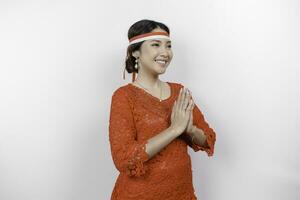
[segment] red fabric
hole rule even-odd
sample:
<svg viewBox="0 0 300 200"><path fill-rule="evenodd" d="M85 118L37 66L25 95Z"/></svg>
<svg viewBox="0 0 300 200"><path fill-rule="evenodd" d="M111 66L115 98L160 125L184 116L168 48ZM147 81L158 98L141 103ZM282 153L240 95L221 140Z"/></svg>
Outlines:
<svg viewBox="0 0 300 200"><path fill-rule="evenodd" d="M147 33L139 35L138 35L130 39L129 42L133 42L131 41L138 39L145 37L156 35L164 35L168 36L170 35L166 32L149 32L151 33Z"/></svg>
<svg viewBox="0 0 300 200"><path fill-rule="evenodd" d="M169 127L173 103L177 98L180 88L184 86L182 84L166 82L171 86L171 96L160 102L158 98L152 95L139 87L129 84L120 87L113 93L111 101L111 107L109 123L109 139L112 157L116 168L120 173L117 179L111 195L111 200L196 200L192 179L191 160L187 148L188 145L196 152L200 150L205 151L208 156L212 156L214 152L214 146L216 139L216 135L214 131L205 120L203 115L196 104L193 111L193 124L202 129L207 137L207 142L208 146L202 147L191 143L190 137L185 132L175 139L157 154L150 159L145 151L145 147L147 140Z"/></svg>

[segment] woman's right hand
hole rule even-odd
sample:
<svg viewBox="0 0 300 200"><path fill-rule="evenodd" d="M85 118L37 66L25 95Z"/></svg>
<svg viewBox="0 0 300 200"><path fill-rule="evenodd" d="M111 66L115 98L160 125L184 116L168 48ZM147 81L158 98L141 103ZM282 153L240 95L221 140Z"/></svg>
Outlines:
<svg viewBox="0 0 300 200"><path fill-rule="evenodd" d="M171 120L171 128L175 129L178 134L181 135L186 129L189 121L190 115L192 111L194 106L194 102L192 100L190 93L187 88L181 88L177 99L174 104L172 109Z"/></svg>

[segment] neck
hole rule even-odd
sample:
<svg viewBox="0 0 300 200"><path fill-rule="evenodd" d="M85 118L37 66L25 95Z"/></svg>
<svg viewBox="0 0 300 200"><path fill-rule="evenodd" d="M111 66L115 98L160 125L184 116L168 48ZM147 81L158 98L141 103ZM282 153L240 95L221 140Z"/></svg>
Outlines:
<svg viewBox="0 0 300 200"><path fill-rule="evenodd" d="M135 81L136 83L136 81L144 86L144 87L149 88L159 88L161 84L162 81L158 78L158 75L151 75L147 74L147 75L144 74L139 71L138 75Z"/></svg>

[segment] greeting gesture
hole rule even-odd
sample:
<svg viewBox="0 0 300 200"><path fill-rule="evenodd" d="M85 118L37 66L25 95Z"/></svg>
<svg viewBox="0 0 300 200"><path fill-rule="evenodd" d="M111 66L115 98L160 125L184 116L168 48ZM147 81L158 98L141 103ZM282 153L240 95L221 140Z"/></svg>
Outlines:
<svg viewBox="0 0 300 200"><path fill-rule="evenodd" d="M179 95L173 106L171 117L171 126L175 129L176 129L178 133L182 134L184 132L188 130L191 131L193 128L193 124L192 126L193 121L190 122L190 117L193 113L194 103L187 88L181 88Z"/></svg>

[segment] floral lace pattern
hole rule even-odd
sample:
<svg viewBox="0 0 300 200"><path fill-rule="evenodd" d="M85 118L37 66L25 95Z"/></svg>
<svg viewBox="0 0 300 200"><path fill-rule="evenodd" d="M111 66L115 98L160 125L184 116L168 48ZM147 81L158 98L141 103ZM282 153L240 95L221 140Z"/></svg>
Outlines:
<svg viewBox="0 0 300 200"><path fill-rule="evenodd" d="M196 200L192 179L191 161L187 151L187 146L190 146L195 152L201 150L206 152L208 156L212 156L214 152L214 146L216 139L216 135L214 131L205 120L197 104L193 111L193 121L194 125L203 130L207 138L205 146L200 146L192 143L189 136L185 133L182 134L150 159L145 149L148 139L158 134L170 126L170 118L174 102L177 98L182 84L166 82L169 84L171 91L170 97L161 101L142 89L132 85L128 84L117 89L112 96L109 123L109 140L113 161L117 169L120 173L118 177L111 195L111 200L131 200L135 199L144 200L158 200L162 199L167 200Z"/></svg>

